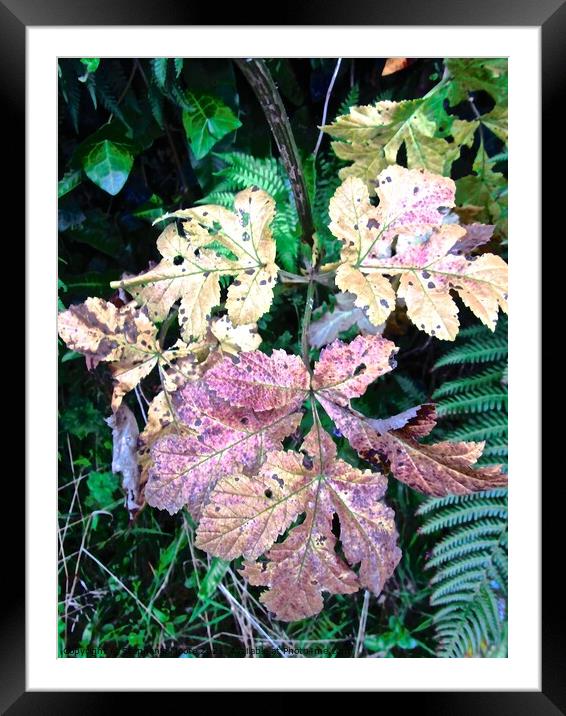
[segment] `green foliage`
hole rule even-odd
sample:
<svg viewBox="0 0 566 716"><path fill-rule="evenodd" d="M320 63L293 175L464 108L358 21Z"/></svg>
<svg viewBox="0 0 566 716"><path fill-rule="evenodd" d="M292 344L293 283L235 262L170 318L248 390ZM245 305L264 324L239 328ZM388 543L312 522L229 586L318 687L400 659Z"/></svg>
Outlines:
<svg viewBox="0 0 566 716"><path fill-rule="evenodd" d="M424 519L420 532L424 535L439 535L427 563L427 569L433 570L431 604L435 608L434 619L439 655L449 657L478 656L504 656L506 652L507 536L507 490L500 489L482 493L425 500L418 512ZM445 418L441 423L444 438L456 441L487 441L481 462L488 464L505 462L507 455L507 389L506 382L507 320L499 322L495 335L481 325L462 330L456 341L456 345L437 360L435 367L448 373L433 395L439 415Z"/></svg>
<svg viewBox="0 0 566 716"><path fill-rule="evenodd" d="M456 341L456 345L437 360L435 369L446 368L451 372L458 371L458 377L450 378L449 373L431 397L436 402L438 415L449 419L445 424L445 437L450 440L486 440L486 448L480 461L489 464L506 460L507 450L507 320L501 320L494 335L483 326L462 331Z"/></svg>
<svg viewBox="0 0 566 716"><path fill-rule="evenodd" d="M418 510L424 521L420 531L426 535L441 535L432 550L427 568L436 570L431 580L432 592L430 600L435 610L433 621L436 632L438 656L446 657L506 656L507 541L507 490L499 489L470 495L428 499Z"/></svg>
<svg viewBox="0 0 566 716"><path fill-rule="evenodd" d="M227 134L241 126L240 122L229 107L214 97L208 96L198 96L191 93L186 97L189 108L184 110L182 115L183 123L189 144L197 160L201 159L206 156L215 144Z"/></svg>
<svg viewBox="0 0 566 716"><path fill-rule="evenodd" d="M134 158L127 147L107 140L103 141L93 146L83 161L83 167L87 176L98 186L112 196L116 195L122 188L126 182L133 165Z"/></svg>

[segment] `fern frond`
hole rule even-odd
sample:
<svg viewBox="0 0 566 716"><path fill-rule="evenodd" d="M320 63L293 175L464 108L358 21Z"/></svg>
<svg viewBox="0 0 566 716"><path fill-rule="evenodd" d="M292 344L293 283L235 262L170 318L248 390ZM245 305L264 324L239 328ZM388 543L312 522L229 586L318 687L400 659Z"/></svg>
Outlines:
<svg viewBox="0 0 566 716"><path fill-rule="evenodd" d="M350 110L350 108L359 104L360 94L360 89L358 83L355 83L350 89L346 97L340 106L338 111L337 116L348 114Z"/></svg>
<svg viewBox="0 0 566 716"><path fill-rule="evenodd" d="M447 432L446 439L454 441L490 441L507 436L507 415L503 412L492 412L478 415L468 419L464 424Z"/></svg>
<svg viewBox="0 0 566 716"><path fill-rule="evenodd" d="M430 583L432 587L431 604L437 608L433 618L436 632L438 655L444 657L484 656L501 649L505 638L505 598L507 586L507 520L506 489L497 489L481 493L428 499L417 511L426 518L419 532L426 534L441 532L446 533L434 547L426 568L436 570Z"/></svg>
<svg viewBox="0 0 566 716"><path fill-rule="evenodd" d="M233 152L214 155L224 164L215 174L219 181L211 192L196 203L201 204L216 203L232 210L235 193L256 185L271 195L276 203L276 214L272 226L276 244L278 264L288 271L296 271L299 246L299 222L289 181L282 163L274 158L257 158L241 152Z"/></svg>
<svg viewBox="0 0 566 716"><path fill-rule="evenodd" d="M502 410L507 408L507 391L501 388L497 388L492 385L487 385L469 391L462 394L458 394L444 399L437 403L437 415L440 417L460 413L483 413L487 411Z"/></svg>
<svg viewBox="0 0 566 716"><path fill-rule="evenodd" d="M472 364L500 360L506 357L507 353L507 339L505 335L488 335L482 334L466 343L456 346L438 359L434 367L436 369L443 366L459 364Z"/></svg>
<svg viewBox="0 0 566 716"><path fill-rule="evenodd" d="M440 387L435 390L432 397L434 401L443 397L465 392L475 388L496 382L501 383L504 372L504 364L498 364L474 375L460 378L443 383Z"/></svg>

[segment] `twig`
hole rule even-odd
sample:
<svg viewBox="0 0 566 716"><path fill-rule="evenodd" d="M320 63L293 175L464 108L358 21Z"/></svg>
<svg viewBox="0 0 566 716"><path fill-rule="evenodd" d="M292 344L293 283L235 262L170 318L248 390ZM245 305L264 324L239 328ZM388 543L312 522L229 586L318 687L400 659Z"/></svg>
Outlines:
<svg viewBox="0 0 566 716"><path fill-rule="evenodd" d="M327 90L323 111L321 126L325 125L326 121L329 102L340 67L343 58L338 58L332 77ZM313 153L313 157L316 158L324 133L321 128Z"/></svg>
<svg viewBox="0 0 566 716"><path fill-rule="evenodd" d="M313 221L306 183L297 146L292 131L289 119L279 92L266 64L262 59L246 58L248 59L236 59L235 62L246 78L256 95L264 112L275 140L290 181L302 230L302 240L310 246L313 246Z"/></svg>

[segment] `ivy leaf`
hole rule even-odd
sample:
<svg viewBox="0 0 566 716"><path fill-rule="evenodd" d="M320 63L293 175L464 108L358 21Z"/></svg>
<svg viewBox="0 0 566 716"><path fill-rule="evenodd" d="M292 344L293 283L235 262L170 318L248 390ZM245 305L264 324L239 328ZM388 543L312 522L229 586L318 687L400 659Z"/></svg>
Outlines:
<svg viewBox="0 0 566 716"><path fill-rule="evenodd" d="M490 254L469 258L459 254L475 240L474 249L478 244L478 227L474 228L475 239L470 239L469 230L454 224L442 224L445 210L454 205L455 186L451 179L393 165L379 174L377 193L381 202L376 208L371 205L368 192L362 180L350 177L339 187L330 203L331 232L342 241L341 263L336 270L336 283L340 289L356 294L355 305L365 311L374 326L383 323L395 306L395 294L406 301L408 317L422 330L441 339L454 341L459 329L458 309L450 294L451 290L457 291L463 302L485 325L494 331L499 309L507 311L507 265L500 257ZM396 293L386 276L400 276Z"/></svg>
<svg viewBox="0 0 566 716"><path fill-rule="evenodd" d="M251 478L241 475L226 477L219 481L203 514L197 534L197 546L228 560L240 555L252 560L266 551L267 563L246 565L243 574L258 584L269 586L269 591L262 594L261 601L281 619L294 620L311 616L322 609L322 592L349 593L363 586L378 594L398 563L401 554L396 544L397 536L392 511L381 502L387 485L384 475L356 469L336 457L336 448L330 437L317 423L303 442L302 453L278 451L269 453L258 476ZM359 576L335 552L336 539L332 532L332 517L335 512L340 519L340 537L345 556L350 564L360 564ZM275 541L301 513L305 513L305 522L291 529L285 541L275 545Z"/></svg>
<svg viewBox="0 0 566 716"><path fill-rule="evenodd" d="M65 175L58 181L58 198L60 199L79 185L82 181L83 176L81 170L72 170L65 173Z"/></svg>
<svg viewBox="0 0 566 716"><path fill-rule="evenodd" d="M275 244L270 227L276 209L273 199L264 191L251 189L239 193L235 200L235 213L215 204L179 211L163 217L181 219L181 235L176 221L168 225L158 239L157 246L162 258L159 264L145 273L113 282L112 287L126 289L140 305L146 305L153 320L162 320L167 316L172 305L180 298L179 318L183 338L187 341L204 337L212 309L220 303L220 275L236 276L229 288L226 306L230 320L235 325L254 324L271 306L278 268L275 262ZM222 247L222 252L213 248L214 242Z"/></svg>
<svg viewBox="0 0 566 716"><path fill-rule="evenodd" d="M230 108L219 99L206 95L198 96L190 92L187 97L190 108L183 111L182 117L184 129L190 146L197 160L203 159L217 142L230 132L240 127L241 123Z"/></svg>
<svg viewBox="0 0 566 716"><path fill-rule="evenodd" d="M95 184L112 196L118 194L125 184L133 165L134 158L130 150L125 146L105 139L92 147L82 160L82 164L86 174Z"/></svg>

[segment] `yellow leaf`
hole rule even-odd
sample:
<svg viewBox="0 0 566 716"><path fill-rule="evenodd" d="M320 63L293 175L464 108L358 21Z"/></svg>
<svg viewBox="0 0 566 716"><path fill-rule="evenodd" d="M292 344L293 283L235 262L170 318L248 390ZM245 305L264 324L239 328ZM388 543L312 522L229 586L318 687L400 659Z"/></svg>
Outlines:
<svg viewBox="0 0 566 716"><path fill-rule="evenodd" d="M457 291L465 305L491 329L495 328L499 308L507 311L507 266L501 258L490 254L470 257L460 255L467 229L455 224L443 224L445 212L454 205L455 185L451 179L419 170L410 170L397 166L390 166L377 177L378 207L372 206L362 180L350 176L338 189L330 204L331 230L343 243L341 263L336 270L335 282L338 287L355 295L355 305L365 311L370 321L377 326L383 323L395 306L395 291L386 276L400 276L396 295L405 300L409 318L422 330L441 339L454 341L459 329L458 310L450 291Z"/></svg>
<svg viewBox="0 0 566 716"><path fill-rule="evenodd" d="M388 279L381 275L374 273L363 273L349 264L344 263L337 269L335 281L338 288L355 294L355 306L362 309L372 323L376 326L384 323L395 306L396 296Z"/></svg>

